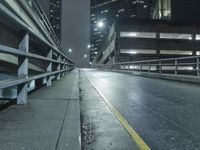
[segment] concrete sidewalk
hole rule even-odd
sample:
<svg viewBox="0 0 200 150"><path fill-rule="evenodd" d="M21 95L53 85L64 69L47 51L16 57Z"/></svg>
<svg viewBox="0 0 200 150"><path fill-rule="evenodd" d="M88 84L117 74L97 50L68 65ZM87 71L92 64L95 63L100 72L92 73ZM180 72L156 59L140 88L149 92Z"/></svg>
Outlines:
<svg viewBox="0 0 200 150"><path fill-rule="evenodd" d="M58 81L54 81L52 87L44 87L30 96L29 97L28 105L23 107L17 106L13 106L7 109L0 113L0 150L61 150L65 149L70 150L77 150L81 149L81 143L80 120L80 111L78 77L78 72L79 71L75 70L69 74Z"/></svg>

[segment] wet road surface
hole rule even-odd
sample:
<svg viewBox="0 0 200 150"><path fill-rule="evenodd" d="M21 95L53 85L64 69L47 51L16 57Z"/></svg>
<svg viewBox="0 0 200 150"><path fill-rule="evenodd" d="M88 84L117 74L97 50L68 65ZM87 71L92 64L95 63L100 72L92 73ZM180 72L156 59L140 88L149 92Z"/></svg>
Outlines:
<svg viewBox="0 0 200 150"><path fill-rule="evenodd" d="M196 85L187 83L149 78L120 73L108 72L101 71L95 70L84 70L88 78L94 85L109 101L124 117L128 122L137 132L142 138L151 148L153 150L200 150L200 85Z"/></svg>

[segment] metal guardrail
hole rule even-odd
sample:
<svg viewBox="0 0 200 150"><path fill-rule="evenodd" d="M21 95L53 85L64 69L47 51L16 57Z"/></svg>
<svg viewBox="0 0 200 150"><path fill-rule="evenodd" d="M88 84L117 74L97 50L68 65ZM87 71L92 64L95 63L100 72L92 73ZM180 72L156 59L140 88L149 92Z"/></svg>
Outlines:
<svg viewBox="0 0 200 150"><path fill-rule="evenodd" d="M57 46L54 45L42 39L30 30L28 26L21 21L15 14L10 11L0 3L0 12L7 17L20 26L20 30L21 32L19 44L18 48L15 48L0 44L0 53L11 55L16 57L18 61L17 66L16 74L16 78L12 79L4 80L0 81L0 89L4 89L13 87L17 86L17 104L27 104L28 87L30 82L40 79L46 79L46 86L52 86L52 81L54 77L58 80L63 76L70 71L75 67L73 62L67 58L67 57L63 52L63 50L49 22L47 22L47 17L44 21L48 24L44 26L50 34ZM39 41L46 49L46 57L41 51L35 52L30 52L30 39L35 41ZM40 64L41 62L45 63L45 71L35 74L29 74L29 64L31 63ZM15 28L15 25L9 25L10 27ZM31 62L30 63L30 59L35 61ZM38 15L39 11L35 14ZM37 16L40 17L42 16Z"/></svg>
<svg viewBox="0 0 200 150"><path fill-rule="evenodd" d="M99 64L92 66L96 68L106 69L125 70L131 71L146 72L153 73L166 74L183 75L200 76L200 56L190 56L188 57L171 58L165 59L161 59L149 60L139 61L127 62L111 64Z"/></svg>
<svg viewBox="0 0 200 150"><path fill-rule="evenodd" d="M34 12L38 15L40 19L42 24L46 27L48 31L52 36L56 42L57 46L64 52L64 51L59 40L56 35L53 28L52 29L51 23L50 23L48 18L45 13L41 5L38 0L34 0L36 1L32 1L32 5L37 9L33 9L33 13ZM30 8L33 8L31 5Z"/></svg>

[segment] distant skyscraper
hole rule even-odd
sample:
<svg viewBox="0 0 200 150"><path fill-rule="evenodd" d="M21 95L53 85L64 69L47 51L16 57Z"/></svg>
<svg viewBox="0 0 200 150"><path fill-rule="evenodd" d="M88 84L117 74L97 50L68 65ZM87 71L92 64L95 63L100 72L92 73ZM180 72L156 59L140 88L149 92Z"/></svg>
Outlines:
<svg viewBox="0 0 200 150"><path fill-rule="evenodd" d="M49 0L49 17L50 23L51 23L54 30L56 34L60 41L61 39L61 33L62 17L62 0Z"/></svg>
<svg viewBox="0 0 200 150"><path fill-rule="evenodd" d="M62 18L62 0L27 0L28 2L32 2L31 1L36 3L40 3L40 5L41 5L43 9L46 14L47 18L48 17L51 24L55 32L55 33L60 41L61 41L61 34Z"/></svg>
<svg viewBox="0 0 200 150"><path fill-rule="evenodd" d="M90 59L92 62L94 58L102 47L103 42L107 34L110 27L115 20L119 18L150 18L150 9L149 5L151 4L152 0L102 0L91 0L91 34L90 32L91 42ZM98 28L98 22L101 21L105 23L105 26L101 29Z"/></svg>

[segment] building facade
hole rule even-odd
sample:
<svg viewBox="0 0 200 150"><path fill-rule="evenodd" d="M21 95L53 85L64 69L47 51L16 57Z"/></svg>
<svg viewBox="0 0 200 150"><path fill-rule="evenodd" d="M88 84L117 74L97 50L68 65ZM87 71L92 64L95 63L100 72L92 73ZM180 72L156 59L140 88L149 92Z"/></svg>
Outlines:
<svg viewBox="0 0 200 150"><path fill-rule="evenodd" d="M116 62L130 61L146 59L162 58L166 58L193 55L199 54L199 49L195 47L195 44L190 46L187 50L183 47L176 48L177 43L187 41L187 43L198 43L199 36L198 32L194 30L193 33L189 32L180 31L178 28L174 28L173 25L176 26L180 25L180 28L184 27L184 23L189 25L187 27L193 26L200 21L200 10L198 7L200 4L200 0L148 0L144 1L140 0L124 1L120 1L114 0L105 2L98 0L92 0L91 3L91 49L90 56L91 62L106 63L112 58ZM142 33L146 30L144 25L142 30L139 30L140 26L136 27L139 29L130 28L139 20L144 20L140 22L145 22L147 26L151 26L151 22L164 26L162 27L169 26L168 30L164 29L162 33L158 32L161 28L154 28L156 29ZM170 44L174 44L169 49L161 47L163 39L173 42ZM111 24L115 21L118 27L120 22L120 24L126 24L126 28L121 29L111 27ZM102 19L105 23L105 27L102 29L98 29L97 25L99 20ZM125 43L128 47L118 49L120 45L121 46ZM106 57L106 59L102 61L98 61L100 57ZM151 44L147 44L151 40L155 40ZM124 32L129 34L125 35L119 35ZM140 45L141 46L147 46L144 48L136 47ZM172 22L172 26L168 25L168 22ZM135 43L131 45L129 42ZM107 34L109 31L111 35ZM113 53L109 51L114 50ZM162 20L168 20L163 22ZM173 29L173 32L169 31ZM115 39L112 37L116 37ZM135 39L139 39L138 41ZM150 37L153 36L154 38Z"/></svg>
<svg viewBox="0 0 200 150"><path fill-rule="evenodd" d="M151 0L101 0L91 0L91 37L91 42L90 57L90 61L92 61L101 49L105 42L107 37L107 34L111 26L114 21L120 18L150 18L151 16L150 9L150 5L154 2ZM100 28L96 27L99 21L101 21L105 23L104 27L100 29Z"/></svg>
<svg viewBox="0 0 200 150"><path fill-rule="evenodd" d="M171 22L167 20L131 19L133 20L121 20L116 21L113 25L109 33L107 44L103 47L103 51L99 52L97 56L94 60L94 64L109 64L116 63L137 61L146 60L150 60L168 58L173 58L193 56L200 56L200 23L196 23L188 21L175 21Z"/></svg>
<svg viewBox="0 0 200 150"><path fill-rule="evenodd" d="M198 0L154 0L153 3L154 3L152 6L152 18L155 19L180 20L195 21L199 21L200 19L200 11L199 7L200 5L200 1Z"/></svg>
<svg viewBox="0 0 200 150"><path fill-rule="evenodd" d="M52 25L53 28L59 40L61 41L61 35L62 19L62 0L49 0L49 20Z"/></svg>
<svg viewBox="0 0 200 150"><path fill-rule="evenodd" d="M60 41L61 41L61 35L62 19L62 0L29 0L27 1L32 1L34 3L40 3L40 4L46 15L48 17L53 29L54 29L54 31ZM34 4L33 5L34 7Z"/></svg>

